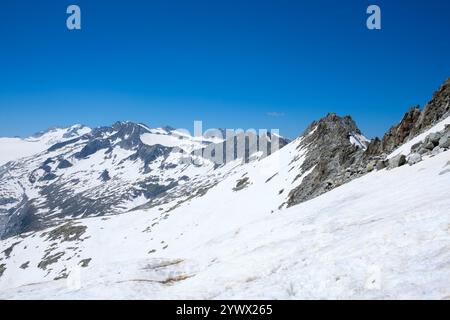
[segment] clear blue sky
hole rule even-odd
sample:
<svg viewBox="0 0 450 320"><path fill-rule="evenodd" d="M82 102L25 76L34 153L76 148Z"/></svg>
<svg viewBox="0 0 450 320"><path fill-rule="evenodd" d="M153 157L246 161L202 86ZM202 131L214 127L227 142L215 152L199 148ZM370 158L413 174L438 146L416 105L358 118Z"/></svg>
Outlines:
<svg viewBox="0 0 450 320"><path fill-rule="evenodd" d="M386 129L399 120L409 106L427 103L433 93L450 74L450 1L442 0L411 1L401 0L346 1L300 0L179 0L70 0L38 1L2 0L0 4L0 136L28 135L51 126L81 123L91 126L107 125L117 120L129 120L143 122L151 126L169 125L193 130L193 120L204 120L204 127L251 128L280 128L282 134L294 138L312 121L330 112L352 115L366 136L382 135ZM82 31L69 31L66 27L66 7L77 3L82 9ZM378 4L382 11L382 31L369 31L366 27L366 9L369 4Z"/></svg>

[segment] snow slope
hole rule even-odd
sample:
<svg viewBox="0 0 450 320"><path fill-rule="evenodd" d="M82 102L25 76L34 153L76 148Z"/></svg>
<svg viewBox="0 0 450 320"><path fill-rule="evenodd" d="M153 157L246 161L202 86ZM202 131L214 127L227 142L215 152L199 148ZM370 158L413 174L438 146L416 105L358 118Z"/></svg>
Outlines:
<svg viewBox="0 0 450 320"><path fill-rule="evenodd" d="M79 125L75 125L68 128L58 128L50 130L37 137L32 137L24 139L18 138L0 138L0 166L6 164L7 162L34 155L47 149L52 145L84 134L90 132L89 128Z"/></svg>
<svg viewBox="0 0 450 320"><path fill-rule="evenodd" d="M288 209L279 205L287 196L283 186L299 184L303 177L296 177L294 168L301 165L303 151L295 150L300 141L296 140L278 152L262 160L232 169L232 174L212 188L203 196L181 203L173 209L161 212L159 207L116 216L81 219L65 231L55 228L5 240L0 245L0 269L4 271L0 279L0 298L55 298L59 299L136 298L168 299L173 298L219 299L306 298L446 299L450 298L450 188L450 152L445 152L412 166L373 172L309 201Z"/></svg>
<svg viewBox="0 0 450 320"><path fill-rule="evenodd" d="M9 162L20 158L27 157L45 150L45 145L38 142L33 142L18 138L0 138L0 166Z"/></svg>
<svg viewBox="0 0 450 320"><path fill-rule="evenodd" d="M350 142L354 145L365 150L370 142L371 141L364 136L364 135L356 133L352 133L349 138Z"/></svg>

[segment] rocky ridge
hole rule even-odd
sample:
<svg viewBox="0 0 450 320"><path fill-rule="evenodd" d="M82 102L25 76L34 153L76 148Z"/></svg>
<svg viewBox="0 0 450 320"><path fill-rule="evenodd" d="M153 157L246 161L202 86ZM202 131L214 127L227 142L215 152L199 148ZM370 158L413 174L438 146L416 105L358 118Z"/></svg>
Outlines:
<svg viewBox="0 0 450 320"><path fill-rule="evenodd" d="M440 120L450 115L450 77L442 85L433 95L432 99L430 100L422 110L417 106L410 109L398 124L391 127L381 140L377 138L374 139L369 146L367 155L379 155L383 154L387 155L401 145L437 123Z"/></svg>
<svg viewBox="0 0 450 320"><path fill-rule="evenodd" d="M303 140L299 149L308 147L309 151L307 158L303 164L301 174L313 168L312 172L304 178L301 184L291 191L287 203L289 207L311 199L374 170L390 169L407 163L412 164L419 162L423 155L432 156L448 149L448 127L440 132L431 134L423 141L416 144L405 154L400 154L390 159L388 157L390 153L403 144L409 141L442 120L450 116L450 78L434 93L432 98L422 110L418 107L411 108L404 116L400 122L389 129L382 139L376 138L369 142L365 140L363 145L350 143L351 137L361 135L360 131L350 116L340 117L332 113L318 121L311 124L302 136Z"/></svg>

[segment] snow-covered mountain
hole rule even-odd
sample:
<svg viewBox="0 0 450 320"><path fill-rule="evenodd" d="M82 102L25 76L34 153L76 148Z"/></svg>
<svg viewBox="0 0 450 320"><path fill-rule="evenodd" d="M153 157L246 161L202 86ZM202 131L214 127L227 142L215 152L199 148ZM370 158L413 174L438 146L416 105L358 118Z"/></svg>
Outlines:
<svg viewBox="0 0 450 320"><path fill-rule="evenodd" d="M109 127L96 128L92 130L76 126L65 129L53 130L31 139L21 140L23 144L31 143L39 145L36 149L26 150L33 156L21 157L0 167L0 237L4 238L28 231L41 229L68 219L122 213L141 208L157 207L161 210L166 210L182 202L202 194L225 177L233 167L243 164L235 154L229 162L219 167L211 158L206 157L206 153L214 150L213 146L227 144L224 140L217 137L194 137L185 132L169 128L161 128L151 129L144 125L130 122L118 122ZM270 140L270 134L247 140L247 154L249 150L250 140L263 144L261 140ZM26 155L21 146L15 154ZM283 138L279 139L280 146L284 146L286 142ZM243 154L247 160L255 155ZM265 143L270 151L270 141Z"/></svg>
<svg viewBox="0 0 450 320"><path fill-rule="evenodd" d="M247 152L241 157L234 153L231 161L219 166L204 155L215 145L223 145L226 153L230 152L225 142L217 138L201 139L170 129L152 129L144 125L127 122L93 130L61 140L29 157L17 159L0 167L0 214L4 240L0 242L0 298L346 298L449 298L450 190L450 120L448 107L450 87L448 79L426 107L413 117L407 116L381 139L367 140L350 117L341 117L332 113L311 124L302 135L275 152ZM274 137L266 136L255 140L257 145L266 145Z"/></svg>
<svg viewBox="0 0 450 320"><path fill-rule="evenodd" d="M17 138L0 138L0 166L6 164L7 162L34 155L47 149L55 143L66 141L90 132L91 129L78 124L67 128L54 128L25 139Z"/></svg>

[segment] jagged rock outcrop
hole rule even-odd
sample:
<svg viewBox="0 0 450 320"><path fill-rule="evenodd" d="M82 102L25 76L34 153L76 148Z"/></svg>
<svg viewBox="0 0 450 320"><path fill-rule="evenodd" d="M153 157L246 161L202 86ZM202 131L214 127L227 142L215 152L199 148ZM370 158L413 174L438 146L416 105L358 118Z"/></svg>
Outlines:
<svg viewBox="0 0 450 320"><path fill-rule="evenodd" d="M333 113L329 113L326 117L314 122L310 125L302 136L302 140L298 148L299 152L302 148L307 148L306 158L302 165L301 174L312 170L307 176L303 178L301 184L290 192L288 202L288 206L292 206L318 196L366 172L366 165L361 159L364 153L366 141L363 137L360 131L350 116L340 117ZM362 137L360 144L356 143L352 143L351 137Z"/></svg>
<svg viewBox="0 0 450 320"><path fill-rule="evenodd" d="M414 137L439 121L447 115L450 115L450 77L443 84L433 95L431 101L427 103L422 112L420 117L411 131L409 137L410 138Z"/></svg>
<svg viewBox="0 0 450 320"><path fill-rule="evenodd" d="M374 139L368 147L367 156L373 156L383 154L388 154L397 148L397 147L413 138L435 124L442 119L450 115L450 78L443 83L443 85L434 93L432 98L422 110L417 106L410 109L398 124L390 128L384 136L382 140Z"/></svg>
<svg viewBox="0 0 450 320"><path fill-rule="evenodd" d="M375 151L380 154L381 152L388 153L392 151L400 145L407 141L413 129L421 116L421 109L417 106L410 109L404 116L400 123L390 128L388 132L384 136L381 145L380 144L381 149Z"/></svg>
<svg viewBox="0 0 450 320"><path fill-rule="evenodd" d="M305 132L300 148L308 148L307 158L302 167L302 173L312 170L302 181L300 185L290 192L287 206L291 206L309 200L364 174L374 170L390 169L401 166L407 163L412 164L421 161L423 155L429 154L433 155L447 149L450 144L449 134L444 132L431 134L424 141L413 146L412 150L416 155L409 157L401 154L387 161L386 156L400 146L432 126L441 120L450 115L450 77L433 96L429 102L422 111L418 106L410 109L398 124L390 128L381 140L377 137L361 148L349 142L349 136L361 134L352 119L348 116L342 118L332 113L317 122L313 122Z"/></svg>

